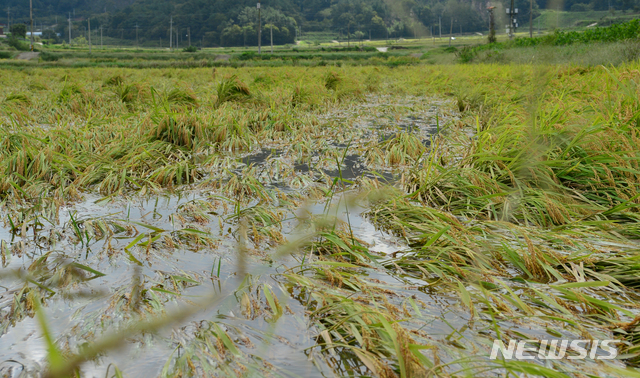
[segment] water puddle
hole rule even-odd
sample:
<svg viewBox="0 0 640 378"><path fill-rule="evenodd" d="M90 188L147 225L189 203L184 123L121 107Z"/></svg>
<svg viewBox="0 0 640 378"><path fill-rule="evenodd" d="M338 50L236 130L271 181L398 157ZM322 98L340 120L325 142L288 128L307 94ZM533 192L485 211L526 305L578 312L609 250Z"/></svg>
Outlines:
<svg viewBox="0 0 640 378"><path fill-rule="evenodd" d="M114 375L113 363L127 376L152 377L167 374L194 356L219 370L248 369L257 373L265 369L277 376L325 377L336 371L314 354L318 336L304 296L293 295L294 288L282 274L318 260L305 252L274 259L278 247L273 240L292 241L300 230L302 207L306 218L332 217L347 227L353 238L360 240L381 261L410 251L406 240L381 230L364 215L369 209L366 199L350 200L363 178L394 184L406 168L393 166L378 167L364 159L364 151L403 132L417 136L424 144L454 116L438 111L446 104L433 99L410 97L402 103L391 103L391 97L370 97L363 106L339 110L323 115L327 136L325 140L299 142L284 141L276 147L259 149L235 159L235 168L208 171L208 177L219 178L223 188L203 189L197 183L178 194L145 198L105 198L85 193L83 201L60 208L58 221L27 233L0 226L0 239L13 253L2 271L16 273L0 275L0 325L0 371L6 376L37 376L45 364L46 348L40 328L28 308L21 312L12 307L15 293L22 291L25 274L41 284L66 282L49 295L44 308L52 335L62 347L76 353L84 343L129 324L137 317L155 317L167 309L185 307L214 291L221 302L203 310L161 332L134 336L121 348L83 365L83 376ZM392 275L385 269L362 269L362 276L397 294L388 299L399 306L406 295L428 304L423 314L433 323L416 322L412 327L423 332L462 327L465 318L456 307L408 276ZM244 178L257 178L275 201L268 205L256 195L248 203L223 190L233 181L234 174L242 187ZM234 360L214 355L206 335L219 335L223 332L240 348ZM332 198L308 199L303 193L313 187ZM446 311L456 311L457 320L445 325L438 321ZM136 316L130 312L135 295L144 297ZM283 311L273 314L273 296L281 303ZM10 316L16 318L16 323L7 322Z"/></svg>

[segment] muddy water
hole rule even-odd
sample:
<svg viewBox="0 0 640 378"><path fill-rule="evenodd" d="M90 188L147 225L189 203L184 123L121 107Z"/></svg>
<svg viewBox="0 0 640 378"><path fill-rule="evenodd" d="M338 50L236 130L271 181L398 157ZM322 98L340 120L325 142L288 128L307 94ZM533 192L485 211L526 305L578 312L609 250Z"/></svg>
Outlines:
<svg viewBox="0 0 640 378"><path fill-rule="evenodd" d="M323 376L322 371L310 361L304 351L316 344L302 303L287 298L284 290L274 291L291 310L292 315L286 315L274 326L259 318L253 322L240 316L234 294L242 280L236 273L238 267L234 252L235 239L224 231L218 239L221 244L216 250L203 249L197 252L187 249L178 249L169 256L160 256L144 263L140 271L147 281L158 277L158 272L179 272L201 277L201 284L181 293L193 301L213 290L226 299L221 306L209 309L193 317L199 320L214 319L222 324L243 329L256 347L245 352L264 358L286 375L308 377ZM91 267L105 275L83 284L83 290L100 294L97 298L69 300L54 297L47 302L46 313L52 332L56 338L79 342L83 338L75 336L68 330L82 325L85 319L95 318L108 307L109 294L129 285L134 274L133 264L125 259L108 259L101 255L104 242L94 242L85 247L60 244L56 249L69 259ZM170 215L175 214L181 204L200 198L195 195L186 197L173 196L128 203L96 204L97 197L87 196L87 200L64 210L72 211L76 220L97 219L123 219L172 231L178 229L169 221ZM114 363L130 377L154 377L160 375L162 368L175 351L176 339L169 334L162 334L144 343L138 342L95 363L85 364L85 376L104 376L108 363ZM26 366L27 371L37 373L46 355L46 347L35 318L27 318L8 328L0 340L0 361L18 361ZM407 249L405 242L378 229L362 215L367 209L361 206L345 207L343 199L337 199L342 205L328 212L350 223L355 236L368 242L371 251L382 255ZM292 257L269 265L258 258L251 258L246 269L254 280L254 285L266 283L275 288L283 287L275 277L289 267L300 263ZM381 271L372 271L370 276L400 287L406 283ZM27 270L31 263L31 259L13 257L6 268ZM319 202L306 209L313 215L327 214L325 202ZM135 239L132 235L111 243L115 249L122 248ZM218 257L223 261L220 277L212 277L211 270ZM207 226L211 235L220 235L220 228L214 221ZM2 279L2 285L8 288L20 284L18 280ZM188 332L189 323L174 329L175 333ZM69 222L70 216L61 216L61 223ZM231 223L225 223L223 228L233 227Z"/></svg>
<svg viewBox="0 0 640 378"><path fill-rule="evenodd" d="M11 232L9 228L0 228L0 237L11 249L20 248L21 252L13 254L2 270L8 273L0 276L0 313L3 317L0 341L0 374L4 376L39 376L45 364L46 348L41 329L34 318L25 315L13 324L8 321L14 292L22 289L24 281L7 272L27 273L36 261L46 255L46 265L52 269L74 261L102 274L75 284L49 296L44 309L52 335L59 344L76 353L83 344L129 322L118 304L132 292L134 277L139 277L144 288L151 290L166 311L193 303L214 291L220 302L192 315L190 319L153 335L133 336L122 348L83 365L83 377L114 375L113 363L129 377L157 377L192 343L205 322L216 322L237 342L243 354L245 367L262 358L274 366L273 375L308 377L332 376L334 371L314 355L316 331L302 302L291 297L281 276L287 269L302 264L306 252L272 260L274 248L262 246L249 248L248 256L238 260L239 223L217 193L196 186L176 194L142 199L103 198L87 193L83 201L60 209L58 223L45 225L36 235ZM241 177L251 167L271 172L260 177L267 190L296 196L322 177L334 180L333 198L307 201L304 208L309 216L331 215L350 225L351 232L384 261L386 255L408 251L407 242L378 228L363 215L369 209L366 201L349 201L349 197L357 193L357 180L367 177L394 184L403 168L368 167L362 155L369 143L386 140L399 132L414 133L427 145L432 135L446 124L446 116L438 112L443 103L422 98L409 98L401 103L390 103L390 98L372 97L362 107L334 111L323 116L327 123L347 125L349 131L341 137L334 135L323 141L325 148L303 156L285 142L276 148L259 149L238 158L235 173ZM381 269L368 269L364 273L396 293L406 293L430 305L414 328L437 335L446 335L465 324L465 315L443 296L435 295L407 277ZM240 293L255 290L267 284L287 309L278 322L270 323L262 316L246 318L239 303ZM281 231L285 239L296 238L299 209L285 207ZM186 240L182 245L147 248L136 244L149 239L140 236L149 233ZM206 212L208 220L192 221L185 209L202 202L217 203L220 207ZM117 226L112 238L91 236L86 225L100 223ZM174 289L167 277L188 277L189 283ZM193 236L207 235L207 245L196 245L188 240ZM458 320L445 324L439 319L454 311ZM294 185L292 179L301 175L311 179ZM279 172L274 179L273 166ZM160 307L153 314L163 313ZM256 201L241 206L248 207Z"/></svg>

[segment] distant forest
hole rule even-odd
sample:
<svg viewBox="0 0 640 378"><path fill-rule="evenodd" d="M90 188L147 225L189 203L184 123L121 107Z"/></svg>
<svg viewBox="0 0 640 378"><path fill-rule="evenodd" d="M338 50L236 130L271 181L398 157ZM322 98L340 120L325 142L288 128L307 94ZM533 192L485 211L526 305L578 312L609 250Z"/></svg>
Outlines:
<svg viewBox="0 0 640 378"><path fill-rule="evenodd" d="M173 20L174 35L202 42L208 46L237 46L257 44L258 11L255 0L154 0L33 0L36 30L49 30L48 36L59 34L65 39L69 32L68 17L72 20L72 36L85 36L88 25L87 18L91 17L91 30L102 27L104 35L108 37L133 40L137 37L141 44L147 41L169 40L170 21ZM484 0L263 0L261 6L263 44L269 44L272 31L274 44L291 44L299 34L311 31L333 32L337 36L359 39L425 36L442 28L442 33L447 33L452 27L455 32L469 33L488 30L488 16L486 8L490 4L499 7L501 18L505 8L510 6L510 0L488 2ZM636 9L640 0L565 0L562 4L564 10L607 10L609 5L618 10ZM6 24L8 14L13 24L29 21L29 1L0 0L0 23ZM515 0L521 22L529 20L529 0ZM533 6L534 18L541 9L551 6L550 0L534 0Z"/></svg>

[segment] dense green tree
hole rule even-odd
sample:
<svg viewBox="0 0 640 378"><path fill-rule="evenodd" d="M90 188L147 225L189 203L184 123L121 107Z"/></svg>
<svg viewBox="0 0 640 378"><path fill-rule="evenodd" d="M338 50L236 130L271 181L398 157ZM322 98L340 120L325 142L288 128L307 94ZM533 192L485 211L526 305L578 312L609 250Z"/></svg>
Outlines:
<svg viewBox="0 0 640 378"><path fill-rule="evenodd" d="M223 30L221 37L221 45L226 46L240 46L244 44L245 30L237 24L228 27Z"/></svg>
<svg viewBox="0 0 640 378"><path fill-rule="evenodd" d="M270 44L271 28L273 25L273 32L274 44L289 44L294 42L297 23L293 17L289 17L279 10L271 8L264 8L261 13L263 29L262 38L262 45ZM238 23L244 27L247 31L248 35L244 43L248 45L257 45L258 10L253 7L245 7L238 16ZM231 45L223 41L223 45L229 46ZM269 31L264 27L269 24Z"/></svg>
<svg viewBox="0 0 640 378"><path fill-rule="evenodd" d="M43 40L47 40L56 43L60 42L61 40L60 38L54 30L50 29L43 31L42 38Z"/></svg>
<svg viewBox="0 0 640 378"><path fill-rule="evenodd" d="M27 28L25 24L20 23L18 24L11 25L11 36L14 38L22 38L22 39L26 38Z"/></svg>
<svg viewBox="0 0 640 378"><path fill-rule="evenodd" d="M387 28L385 23L383 19L377 15L375 15L371 20L371 34L373 38L382 38L386 37L387 33Z"/></svg>
<svg viewBox="0 0 640 378"><path fill-rule="evenodd" d="M50 25L64 40L68 40L68 16L72 18L72 39L86 34L88 26L87 18L91 17L93 32L100 26L106 37L134 40L137 32L141 44L163 40L164 45L169 38L170 20L173 19L174 38L179 37L181 48L186 41L189 29L192 42L201 41L207 46L257 44L257 19L256 0L33 0L36 25ZM273 25L274 44L293 43L297 31L330 31L343 35L349 32L352 38L360 31L368 38L411 37L415 34L426 35L431 26L436 31L441 17L443 32L448 33L452 17L454 31L472 32L481 31L485 32L488 28L487 2L474 0L261 0L263 24ZM5 10L11 6L12 23L17 24L28 21L29 10L27 1L0 0L0 9ZM607 9L609 0L565 0L562 7L567 10L576 5L575 9ZM518 17L520 24L527 23L529 16L529 0L515 0L520 12ZM617 9L636 7L640 0L611 0L611 5ZM534 17L540 13L538 9L547 7L548 0L535 0L534 5ZM496 21L499 26L504 17L504 9L496 14ZM270 33L264 31L262 43L266 45L270 42ZM510 4L510 0L503 0L503 5Z"/></svg>
<svg viewBox="0 0 640 378"><path fill-rule="evenodd" d="M337 29L349 29L350 32L354 33L357 31L366 31L367 33L373 28L373 17L378 16L378 12L374 9L375 1L371 2L362 0L341 0L331 6L331 11L330 15L333 21L333 27Z"/></svg>

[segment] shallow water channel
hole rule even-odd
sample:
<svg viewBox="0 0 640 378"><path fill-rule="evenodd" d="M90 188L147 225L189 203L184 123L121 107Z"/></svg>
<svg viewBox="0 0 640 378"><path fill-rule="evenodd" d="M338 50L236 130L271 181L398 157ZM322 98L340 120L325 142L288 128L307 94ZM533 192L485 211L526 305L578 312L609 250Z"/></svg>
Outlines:
<svg viewBox="0 0 640 378"><path fill-rule="evenodd" d="M121 347L82 365L83 377L113 376L116 366L128 377L155 377L171 372L183 355L191 353L216 369L215 359L206 356L196 340L203 332L209 332L213 324L226 332L240 350L233 369L248 369L262 375L266 360L274 376L321 377L356 371L363 367L350 366L349 356L322 357L316 345L318 335L300 292L282 276L289 270L315 259L306 249L280 255L276 244L255 239L255 232L242 225L243 214L254 214L261 205L258 197L234 202L222 188L202 187L197 183L172 194L129 198L123 196L105 198L86 192L80 202L60 207L57 220L40 219L37 230L0 228L0 239L7 256L0 282L0 376L40 376L46 363L47 347L35 316L12 314L15 295L25 288L24 279L65 284L47 294L44 309L51 333L61 349L78 353L84 344L125 326L133 320L126 310L137 285L145 289L150 303L140 317L160 315L190 305L213 293L216 299L184 320L156 332L133 336ZM260 146L247 154L226 156L227 172L237 178L252 174L276 200L266 211L280 214L276 229L285 243L306 234L305 219L333 216L348 226L353 237L365 242L370 253L383 258L409 250L406 240L383 231L364 215L368 210L367 200L358 197L358 186L363 177L393 186L404 170L367 160L366 151L405 132L417 136L427 148L433 135L453 119L442 100L409 97L401 103L390 103L388 98L375 97L358 109L341 109L321 116L322 121L347 131L329 133L326 140L310 141L303 154L299 145L286 142ZM429 305L414 328L436 337L463 327L467 315L443 295L433 295L425 285L384 269L363 269L363 276L394 293L388 300L397 302L404 294ZM244 299L264 296L267 287L285 309L277 321L267 318L264 303L247 306ZM253 236L252 243L245 240L247 229ZM206 178L215 178L218 172L211 170ZM448 312L451 322L441 322ZM320 194L328 191L332 193L330 198ZM216 373L225 376L224 368Z"/></svg>

